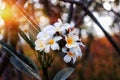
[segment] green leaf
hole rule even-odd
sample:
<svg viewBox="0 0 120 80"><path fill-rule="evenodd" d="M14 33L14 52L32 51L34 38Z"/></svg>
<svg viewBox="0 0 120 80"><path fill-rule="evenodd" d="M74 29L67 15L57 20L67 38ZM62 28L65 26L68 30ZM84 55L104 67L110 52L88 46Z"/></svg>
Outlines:
<svg viewBox="0 0 120 80"><path fill-rule="evenodd" d="M33 42L29 40L29 39L23 31L19 29L19 33L22 37L30 46L30 47L34 49L35 46Z"/></svg>
<svg viewBox="0 0 120 80"><path fill-rule="evenodd" d="M39 33L30 25L29 28L28 32L30 40L33 42L35 42L37 34Z"/></svg>
<svg viewBox="0 0 120 80"><path fill-rule="evenodd" d="M21 62L14 57L12 57L14 56L10 57L10 61L14 66L15 67L19 70L29 75L32 75L30 73Z"/></svg>
<svg viewBox="0 0 120 80"><path fill-rule="evenodd" d="M28 59L28 58L21 54L18 54L16 50L11 46L6 44L5 43L0 41L0 43L4 49L8 52L14 57L22 64L24 65L24 66L30 73L31 74L38 79L40 79L37 67L35 65L32 60Z"/></svg>
<svg viewBox="0 0 120 80"><path fill-rule="evenodd" d="M64 70L59 71L53 79L54 80L65 80L71 75L74 70L74 68L70 67L66 68L62 69Z"/></svg>
<svg viewBox="0 0 120 80"><path fill-rule="evenodd" d="M29 68L27 67L29 66L25 66L27 65L23 63L15 57L12 56L10 59L11 63L19 70L29 75L33 75L35 77L40 80L41 79L38 72L35 71ZM28 58L26 58L30 61L31 61L32 64L36 67L36 66L33 61Z"/></svg>

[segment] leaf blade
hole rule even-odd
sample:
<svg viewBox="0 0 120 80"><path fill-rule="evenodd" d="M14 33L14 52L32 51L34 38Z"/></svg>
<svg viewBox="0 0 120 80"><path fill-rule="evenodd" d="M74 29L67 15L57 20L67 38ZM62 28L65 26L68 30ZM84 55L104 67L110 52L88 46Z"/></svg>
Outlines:
<svg viewBox="0 0 120 80"><path fill-rule="evenodd" d="M52 79L55 80L65 80L71 75L74 70L74 68L70 67L66 68L65 68L58 72L54 78Z"/></svg>
<svg viewBox="0 0 120 80"><path fill-rule="evenodd" d="M5 43L0 41L0 43L6 51L7 51L19 61L24 65L25 68L26 66L27 70L30 70L28 71L32 73L31 74L37 78L40 78L35 76L38 75L39 75L39 74L36 67L33 66L35 65L28 63L32 60L28 60L25 56L18 54L16 50L11 46L6 44ZM36 73L36 74L35 75L35 73Z"/></svg>
<svg viewBox="0 0 120 80"><path fill-rule="evenodd" d="M32 49L34 49L35 46L29 39L23 31L19 29L19 33L24 40L29 44Z"/></svg>

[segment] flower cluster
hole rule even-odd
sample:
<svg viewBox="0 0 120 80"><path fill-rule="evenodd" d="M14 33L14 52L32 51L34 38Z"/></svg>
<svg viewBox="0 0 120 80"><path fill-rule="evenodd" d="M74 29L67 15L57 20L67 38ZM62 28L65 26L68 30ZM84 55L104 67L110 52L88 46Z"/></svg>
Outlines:
<svg viewBox="0 0 120 80"><path fill-rule="evenodd" d="M75 28L71 28L73 27L68 23L64 23L64 25L60 19L59 18L58 22L54 23L53 25L49 25L42 29L41 32L39 32L37 36L37 40L35 42L35 49L41 51L39 52L44 51L45 53L49 53L51 49L52 50L59 50L66 54L63 59L65 59L63 60L67 63L71 61L72 59L73 63L77 60L75 59L80 56L81 58L82 54L81 49L80 50L80 45L84 46L81 41L79 37L79 30ZM64 46L61 46L61 43L58 42L63 42L62 45Z"/></svg>

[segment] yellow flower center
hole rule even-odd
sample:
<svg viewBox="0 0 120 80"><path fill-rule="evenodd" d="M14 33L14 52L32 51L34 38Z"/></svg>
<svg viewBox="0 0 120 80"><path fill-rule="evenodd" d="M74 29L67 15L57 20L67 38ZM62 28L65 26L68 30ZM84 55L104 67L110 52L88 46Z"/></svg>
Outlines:
<svg viewBox="0 0 120 80"><path fill-rule="evenodd" d="M66 53L71 57L75 56L74 55L74 53L70 52Z"/></svg>
<svg viewBox="0 0 120 80"><path fill-rule="evenodd" d="M58 31L61 29L59 28L54 29L57 31Z"/></svg>
<svg viewBox="0 0 120 80"><path fill-rule="evenodd" d="M44 46L44 42L42 41L39 42L39 47L43 48Z"/></svg>
<svg viewBox="0 0 120 80"><path fill-rule="evenodd" d="M48 41L48 44L52 44L50 45L54 44L54 40L52 39Z"/></svg>
<svg viewBox="0 0 120 80"><path fill-rule="evenodd" d="M67 42L68 44L72 44L74 42L72 38L70 36L68 39L67 37Z"/></svg>

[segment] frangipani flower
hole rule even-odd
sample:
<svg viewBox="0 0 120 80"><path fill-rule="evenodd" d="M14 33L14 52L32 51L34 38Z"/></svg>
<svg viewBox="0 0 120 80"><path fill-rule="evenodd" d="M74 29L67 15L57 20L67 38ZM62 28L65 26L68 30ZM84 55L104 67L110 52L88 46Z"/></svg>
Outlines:
<svg viewBox="0 0 120 80"><path fill-rule="evenodd" d="M37 36L37 40L39 38L43 40L48 40L52 35L49 34L45 32L39 32Z"/></svg>
<svg viewBox="0 0 120 80"><path fill-rule="evenodd" d="M35 49L40 51L40 52L44 50L47 54L48 53L50 52L50 49L55 50L59 50L60 48L57 42L58 41L63 38L59 36L57 36L52 39L53 38L51 38L47 40L42 39L40 38L35 41Z"/></svg>
<svg viewBox="0 0 120 80"><path fill-rule="evenodd" d="M43 32L39 32L37 36L37 40L35 42L35 49L40 51L40 52L44 50L46 53L49 53L50 49L55 50L59 50L60 48L57 42L58 41L62 39L62 37L61 36L57 36L53 37L53 34L50 34L50 33L46 31L46 33L44 30ZM47 27L46 29L48 29Z"/></svg>
<svg viewBox="0 0 120 80"><path fill-rule="evenodd" d="M54 23L54 28L55 32L65 33L65 29L66 30L72 26L68 23L63 24L61 20L59 19L58 18L58 22Z"/></svg>
<svg viewBox="0 0 120 80"><path fill-rule="evenodd" d="M46 42L43 40L39 38L39 40L38 38L35 42L35 50L39 50L40 52L44 50L46 46Z"/></svg>
<svg viewBox="0 0 120 80"><path fill-rule="evenodd" d="M37 38L40 38L46 40L48 39L55 34L54 27L55 26L49 25L47 26L41 30L42 31L37 34Z"/></svg>
<svg viewBox="0 0 120 80"><path fill-rule="evenodd" d="M50 47L52 50L59 50L60 48L57 42L58 41L62 39L62 37L61 36L57 36L53 38L49 38L51 39L47 40L47 44L45 48L45 52L48 53L50 51Z"/></svg>
<svg viewBox="0 0 120 80"><path fill-rule="evenodd" d="M74 35L71 31L68 35L69 36L65 36L66 44L65 46L68 48L72 48L78 46L79 42L77 41L81 41L80 40L78 35Z"/></svg>
<svg viewBox="0 0 120 80"><path fill-rule="evenodd" d="M46 27L42 29L42 32L48 33L48 34L52 35L56 33L55 28L53 25L50 25L46 26Z"/></svg>
<svg viewBox="0 0 120 80"><path fill-rule="evenodd" d="M65 58L63 58L66 63L69 63L72 59L74 64L76 60L76 58L80 56L81 58L82 54L81 50L79 46L78 46L70 49L69 49L65 47L66 48L62 48L62 50L64 53L68 53L63 57Z"/></svg>

